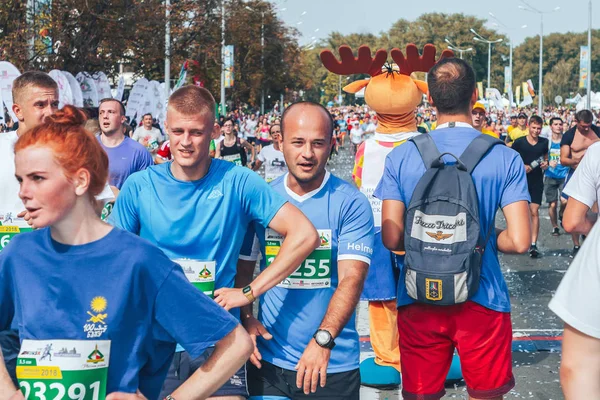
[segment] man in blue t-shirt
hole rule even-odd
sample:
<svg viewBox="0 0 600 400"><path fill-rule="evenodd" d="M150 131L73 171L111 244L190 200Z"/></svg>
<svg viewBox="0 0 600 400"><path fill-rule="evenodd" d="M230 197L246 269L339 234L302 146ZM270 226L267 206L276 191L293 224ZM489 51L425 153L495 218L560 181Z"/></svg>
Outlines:
<svg viewBox="0 0 600 400"><path fill-rule="evenodd" d="M118 99L108 98L101 101L99 107L99 121L101 133L97 136L99 141L109 158L109 184L121 189L125 181L131 174L145 169L154 164L152 157L145 147L124 135L125 110L123 105Z"/></svg>
<svg viewBox="0 0 600 400"><path fill-rule="evenodd" d="M360 384L358 335L356 328L355 312L373 251L374 232L372 212L367 198L353 186L331 174L325 169L332 146L333 120L326 109L316 103L302 102L288 107L282 117L283 151L289 172L271 183L272 188L301 210L317 228L320 238L320 246L307 257L294 272L261 298L257 320L248 306L242 310L242 322L250 334L255 337L257 348L248 366L249 386L251 399L296 399L310 394L310 398L349 400L359 398ZM253 242L259 244L262 255L261 270L269 266L281 246L282 235L259 226L256 230L257 242L252 235L247 235L240 258L254 263L257 257L248 251Z"/></svg>
<svg viewBox="0 0 600 400"><path fill-rule="evenodd" d="M169 99L165 126L168 130L173 161L151 167L130 177L123 186L110 219L116 226L134 233L156 245L170 258L181 265L191 283L206 294L215 297L215 301L238 317L237 307L247 305L292 273L300 261L306 258L318 245L318 235L311 223L299 210L274 191L254 172L226 161L209 158L210 139L219 135L215 121L215 100L206 89L193 86L186 86L175 91ZM241 288L234 288L237 261L246 231L250 223L274 229L285 237L281 252L271 265L249 284ZM161 394L163 398L169 395L203 364L210 352L193 361L179 346ZM247 394L245 369L241 368L214 396L229 396L243 399Z"/></svg>
<svg viewBox="0 0 600 400"><path fill-rule="evenodd" d="M560 208L561 214L566 204L566 200L560 194L564 187L566 175L569 171L569 167L561 165L560 156L561 144L563 133L563 122L561 118L557 117L552 117L549 122L551 132L551 136L548 138L549 142L548 162L550 166L545 170L544 192L549 208L548 212L553 229L552 234L554 237L559 235L557 204L560 198L561 204Z"/></svg>
<svg viewBox="0 0 600 400"><path fill-rule="evenodd" d="M511 348L512 336L509 293L501 272L497 251L508 253L523 253L527 251L531 233L526 176L522 160L517 153L507 147L498 145L493 147L474 170L472 176L477 191L482 232L491 232L483 254L479 290L467 302L451 306L435 306L412 302L403 279L399 280L397 298L403 392L405 398L417 398L439 399L444 395L444 383L454 350L458 348L464 378L470 398L501 399L515 384L512 372ZM440 152L460 156L466 148L480 133L472 127L471 110L477 99L475 75L470 65L460 59L446 58L437 63L428 74L429 102L437 109L438 126L431 136ZM382 200L382 238L385 246L392 251L403 251L406 211L417 183L426 171L416 146L411 143L396 148L387 156L384 175L375 192L375 196ZM498 208L502 208L507 224L507 230L492 230Z"/></svg>

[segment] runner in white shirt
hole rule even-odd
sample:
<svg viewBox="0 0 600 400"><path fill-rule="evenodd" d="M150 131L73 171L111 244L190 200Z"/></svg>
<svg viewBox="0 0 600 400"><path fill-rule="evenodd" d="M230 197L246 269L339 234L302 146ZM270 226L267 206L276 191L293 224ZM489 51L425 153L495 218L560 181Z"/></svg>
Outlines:
<svg viewBox="0 0 600 400"><path fill-rule="evenodd" d="M600 311L600 227L595 225L565 275L549 305L550 309L565 322L562 345L562 356L560 370L560 380L564 395L567 400L578 399L600 399L600 385L597 384L600 375ZM589 153L584 156L584 160L589 157Z"/></svg>
<svg viewBox="0 0 600 400"><path fill-rule="evenodd" d="M254 113L252 113L249 117L244 120L243 124L243 128L245 135L246 140L250 143L250 144L255 145L256 139L256 130L258 122Z"/></svg>
<svg viewBox="0 0 600 400"><path fill-rule="evenodd" d="M563 217L563 226L566 231L585 235L589 233L597 218L597 203L600 196L600 141L589 146L585 154L571 178L563 191L565 195L569 196Z"/></svg>
<svg viewBox="0 0 600 400"><path fill-rule="evenodd" d="M142 117L142 126L138 127L134 132L132 136L132 139L140 143L146 147L152 154L156 154L156 153L160 146L165 140L165 139L159 129L153 127L152 125L153 121L152 114L148 113Z"/></svg>
<svg viewBox="0 0 600 400"><path fill-rule="evenodd" d="M363 136L364 134L363 130L359 127L359 121L354 121L352 127L350 131L350 139L352 144L353 150L353 154L356 154L357 151L359 146L363 141L364 140Z"/></svg>
<svg viewBox="0 0 600 400"><path fill-rule="evenodd" d="M257 159L253 165L252 170L257 171L264 163L265 167L265 178L266 182L270 182L288 171L284 156L281 150L281 129L280 125L272 125L270 129L270 134L273 144L264 147L258 155Z"/></svg>

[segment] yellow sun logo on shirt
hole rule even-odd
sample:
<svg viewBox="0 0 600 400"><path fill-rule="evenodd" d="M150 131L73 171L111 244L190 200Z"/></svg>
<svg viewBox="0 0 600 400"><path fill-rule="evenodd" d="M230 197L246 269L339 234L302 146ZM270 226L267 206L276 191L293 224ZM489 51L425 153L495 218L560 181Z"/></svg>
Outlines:
<svg viewBox="0 0 600 400"><path fill-rule="evenodd" d="M104 297L100 296L98 296L93 298L90 304L91 309L95 312L99 313L105 310L107 306L107 301Z"/></svg>

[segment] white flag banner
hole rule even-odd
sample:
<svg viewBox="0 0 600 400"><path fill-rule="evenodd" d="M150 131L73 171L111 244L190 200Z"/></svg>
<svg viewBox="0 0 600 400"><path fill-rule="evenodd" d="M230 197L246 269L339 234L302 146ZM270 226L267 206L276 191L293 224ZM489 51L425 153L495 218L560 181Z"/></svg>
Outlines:
<svg viewBox="0 0 600 400"><path fill-rule="evenodd" d="M3 103L14 122L18 121L12 109L13 104L12 91L13 82L21 73L14 65L9 62L5 61L0 61L0 87L2 103Z"/></svg>
<svg viewBox="0 0 600 400"><path fill-rule="evenodd" d="M134 119L137 115L141 118L141 111L144 105L146 93L147 92L148 80L144 78L140 78L134 85L129 95L126 111L126 116L130 118L130 119Z"/></svg>
<svg viewBox="0 0 600 400"><path fill-rule="evenodd" d="M61 71L68 81L70 86L73 98L73 104L77 107L83 107L83 97L80 85L79 83L72 74L66 71Z"/></svg>
<svg viewBox="0 0 600 400"><path fill-rule="evenodd" d="M104 72L99 72L92 74L92 78L93 78L97 88L98 97L98 101L107 98L112 98L111 90L109 80Z"/></svg>
<svg viewBox="0 0 600 400"><path fill-rule="evenodd" d="M86 72L81 72L76 75L76 80L79 82L82 93L84 107L98 107L99 103L97 89L94 79Z"/></svg>
<svg viewBox="0 0 600 400"><path fill-rule="evenodd" d="M498 89L494 88L491 88L486 90L486 97L488 100L490 106L494 106L496 109L500 110L504 108L504 104L502 96Z"/></svg>
<svg viewBox="0 0 600 400"><path fill-rule="evenodd" d="M60 70L54 69L49 72L49 75L54 79L58 86L59 94L59 109L62 109L66 105L73 105L73 97L72 93L68 79Z"/></svg>
<svg viewBox="0 0 600 400"><path fill-rule="evenodd" d="M120 76L118 83L117 93L116 94L115 99L122 101L125 85L125 80L123 76Z"/></svg>

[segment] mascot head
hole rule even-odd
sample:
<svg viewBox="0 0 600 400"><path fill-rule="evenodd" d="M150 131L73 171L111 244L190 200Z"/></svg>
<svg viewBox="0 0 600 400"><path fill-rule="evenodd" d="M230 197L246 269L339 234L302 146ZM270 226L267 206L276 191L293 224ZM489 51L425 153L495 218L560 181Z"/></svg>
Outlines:
<svg viewBox="0 0 600 400"><path fill-rule="evenodd" d="M377 113L378 119L378 126L377 131L381 133L392 133L416 131L416 124L413 111L421 102L423 94L427 94L428 90L427 83L410 77L413 72L428 72L436 63L436 47L430 44L425 45L422 56L414 44L409 44L406 49L406 56L397 48L392 49L390 54L395 64L387 64L388 52L382 49L377 51L373 59L369 46L361 46L358 50L358 57L355 58L351 48L345 45L339 48L340 62L331 51L325 50L320 53L321 60L326 69L333 73L340 75L369 74L372 78L356 81L344 87L344 91L348 93L356 93L365 87L365 100L369 107ZM444 50L440 59L453 56L452 50Z"/></svg>

